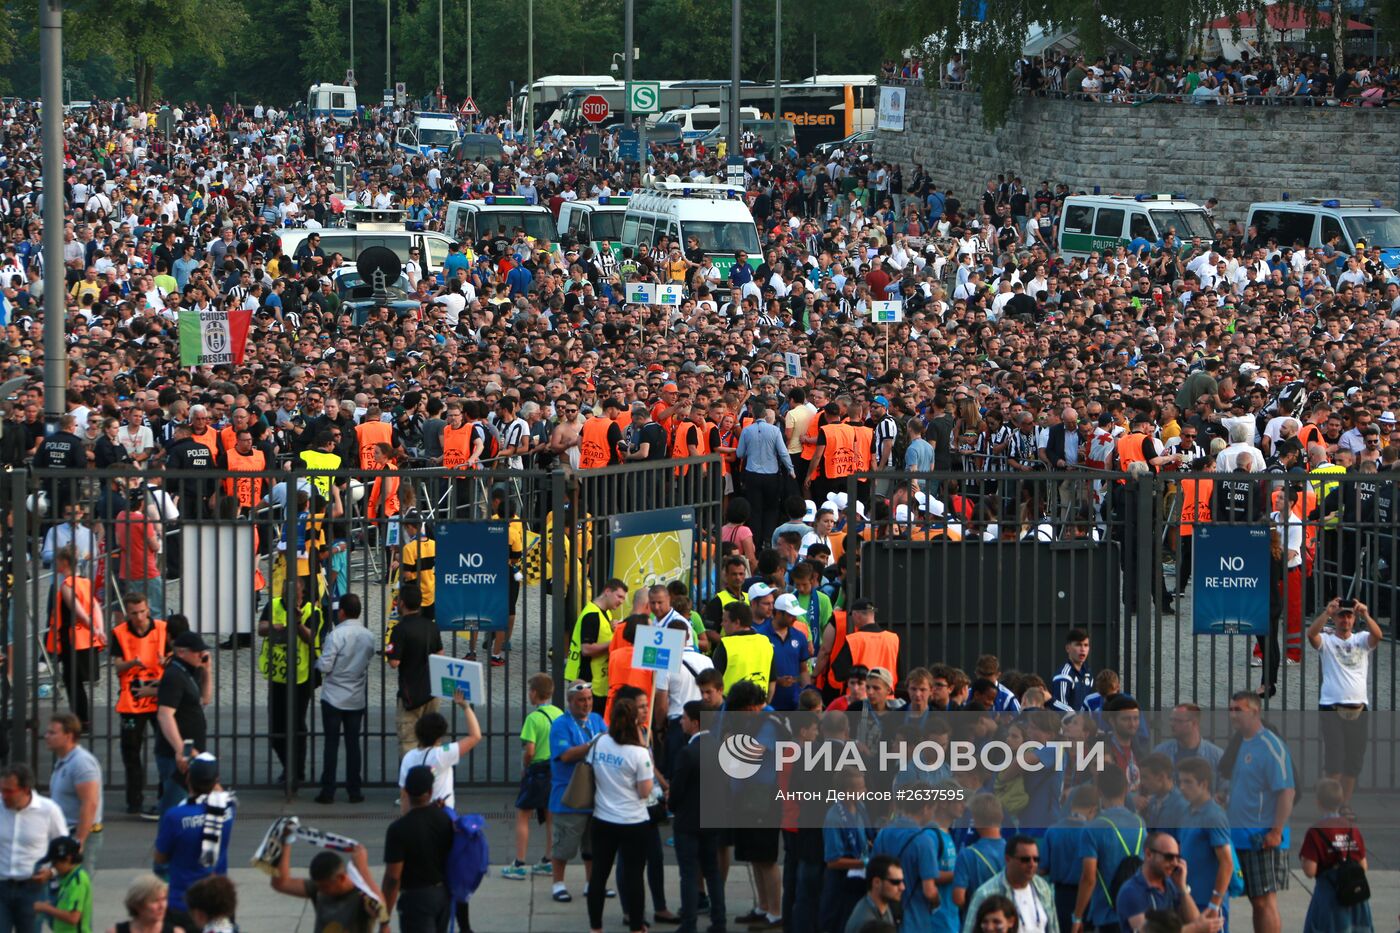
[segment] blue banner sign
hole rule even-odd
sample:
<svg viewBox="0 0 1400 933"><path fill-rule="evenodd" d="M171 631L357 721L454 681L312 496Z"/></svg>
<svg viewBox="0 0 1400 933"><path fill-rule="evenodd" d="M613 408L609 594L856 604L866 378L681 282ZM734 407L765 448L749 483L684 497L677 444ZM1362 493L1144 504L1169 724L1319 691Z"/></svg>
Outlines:
<svg viewBox="0 0 1400 933"><path fill-rule="evenodd" d="M1195 525L1193 537L1193 632L1198 635L1267 635L1269 627L1270 595L1270 529L1268 525L1235 525L1202 523Z"/></svg>
<svg viewBox="0 0 1400 933"><path fill-rule="evenodd" d="M462 522L437 522L436 529L436 619L439 629L449 631L506 631L510 609L509 595L508 536L506 522Z"/></svg>

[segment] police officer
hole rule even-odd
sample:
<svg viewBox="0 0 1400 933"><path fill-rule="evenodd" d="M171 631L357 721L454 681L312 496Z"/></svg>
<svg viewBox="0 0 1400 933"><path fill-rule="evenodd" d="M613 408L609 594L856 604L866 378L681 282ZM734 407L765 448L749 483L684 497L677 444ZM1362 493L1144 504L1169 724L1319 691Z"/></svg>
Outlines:
<svg viewBox="0 0 1400 933"><path fill-rule="evenodd" d="M172 471L200 471L211 470L215 465L215 454L207 445L193 438L192 431L188 424L179 424L174 427L173 440L166 450L166 467ZM167 481L168 490L177 497L181 514L188 518L200 518L207 514L209 501L214 491L215 483L211 476L209 480L173 478Z"/></svg>
<svg viewBox="0 0 1400 933"><path fill-rule="evenodd" d="M81 471L87 468L87 453L82 440L75 432L76 418L71 414L65 414L59 418L57 431L44 438L37 447L32 463L36 470ZM67 503L78 499L78 478L68 479L49 477L41 480L41 488L47 489L49 496L49 516L61 516Z"/></svg>

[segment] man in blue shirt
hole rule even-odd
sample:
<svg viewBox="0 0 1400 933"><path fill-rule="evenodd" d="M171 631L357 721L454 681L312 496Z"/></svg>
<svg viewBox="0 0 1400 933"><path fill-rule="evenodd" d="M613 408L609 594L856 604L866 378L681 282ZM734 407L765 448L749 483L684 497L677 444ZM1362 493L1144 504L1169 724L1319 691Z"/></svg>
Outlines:
<svg viewBox="0 0 1400 933"><path fill-rule="evenodd" d="M455 243L450 243L448 255L443 262L442 271L445 282L456 278L458 270L470 270L470 263L467 256L462 252L460 246Z"/></svg>
<svg viewBox="0 0 1400 933"><path fill-rule="evenodd" d="M810 670L807 662L813 657L811 643L806 633L793 625L798 619L805 619L806 614L792 594L784 592L775 602L771 619L754 625L754 631L769 638L773 645L773 664L774 682L769 703L773 709L781 711L797 710L799 693L810 683Z"/></svg>
<svg viewBox="0 0 1400 933"><path fill-rule="evenodd" d="M1232 772L1226 812L1244 878L1246 896L1250 899L1256 933L1276 933L1282 929L1276 893L1287 889L1289 876L1287 853L1289 846L1288 822L1296 796L1293 766L1287 747L1276 734L1262 726L1260 696L1247 690L1234 693L1229 706L1231 723L1241 740Z"/></svg>
<svg viewBox="0 0 1400 933"><path fill-rule="evenodd" d="M1109 888L1121 863L1129 857L1142 857L1147 833L1142 820L1124 806L1128 791L1127 779L1123 771L1110 767L1098 773L1095 781L1100 797L1100 814L1087 824L1081 837L1081 871L1074 913L1071 919L1071 933L1095 930L1105 933L1118 930L1119 923Z"/></svg>
<svg viewBox="0 0 1400 933"><path fill-rule="evenodd" d="M506 282L509 287L509 294L511 299L522 297L528 294L534 279L531 270L522 264L517 263L507 275Z"/></svg>
<svg viewBox="0 0 1400 933"><path fill-rule="evenodd" d="M1143 927L1150 911L1161 911L1178 916L1184 922L1180 928L1184 933L1216 933L1222 928L1222 918L1214 912L1202 915L1191 898L1184 895L1187 889L1187 867L1180 855L1177 841L1169 833L1155 832L1148 837L1142 868L1124 883L1118 893L1115 906L1120 933L1133 933Z"/></svg>
<svg viewBox="0 0 1400 933"><path fill-rule="evenodd" d="M905 787L908 793L899 800L899 814L877 833L871 852L872 856L886 855L897 859L904 872L905 884L902 900L903 909L900 930L909 933L952 933L956 926L949 929L938 882L951 882L954 847L951 837L932 823L935 805L928 785L916 782Z"/></svg>
<svg viewBox="0 0 1400 933"><path fill-rule="evenodd" d="M189 795L184 802L169 809L161 816L155 845L154 862L158 873L164 870L169 882L169 906L171 910L185 911L184 896L190 885L203 878L215 874L226 875L228 868L228 849L237 804L218 785L218 763L212 755L203 752L190 762L186 774ZM212 867L203 864L202 855L206 834L210 830L218 833L218 855Z"/></svg>
<svg viewBox="0 0 1400 933"><path fill-rule="evenodd" d="M1225 812L1212 797L1213 769L1205 760L1197 758L1184 761L1178 771L1179 788L1189 807L1184 824L1177 834L1180 850L1187 866L1187 877L1195 881L1190 895L1200 910L1214 909L1222 916L1228 929L1229 898L1228 894L1234 870L1229 824Z"/></svg>
<svg viewBox="0 0 1400 933"><path fill-rule="evenodd" d="M586 880L591 872L591 852L586 833L591 811L569 808L563 804L562 798L577 765L586 755L593 739L606 732L606 725L601 716L593 712L593 696L591 684L586 681L575 681L566 688L566 714L556 718L550 728L551 787L548 808L553 817L553 831L551 853L553 876L552 899L561 903L573 900L564 883L565 866L577 854L583 854Z"/></svg>
<svg viewBox="0 0 1400 933"><path fill-rule="evenodd" d="M1170 758L1174 766L1178 767L1189 758L1198 757L1206 761L1212 769L1217 769L1224 752L1220 747L1202 737L1200 725L1201 707L1192 703L1183 703L1172 708L1169 721L1173 738L1161 742L1154 748L1154 752L1165 754Z"/></svg>
<svg viewBox="0 0 1400 933"><path fill-rule="evenodd" d="M1063 712L1076 712L1083 708L1084 701L1094 690L1094 679L1087 663L1090 650L1090 637L1084 629L1073 628L1066 634L1065 649L1067 660L1053 677L1051 683L1052 707Z"/></svg>

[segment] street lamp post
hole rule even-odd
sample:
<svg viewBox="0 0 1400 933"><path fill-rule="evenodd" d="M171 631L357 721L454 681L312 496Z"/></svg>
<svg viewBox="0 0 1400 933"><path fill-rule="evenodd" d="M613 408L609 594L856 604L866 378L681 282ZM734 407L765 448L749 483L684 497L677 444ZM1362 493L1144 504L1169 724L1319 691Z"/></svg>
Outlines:
<svg viewBox="0 0 1400 933"><path fill-rule="evenodd" d="M781 119L782 107L782 0L775 0L774 94L773 107L773 113L775 140L777 131L777 121Z"/></svg>
<svg viewBox="0 0 1400 933"><path fill-rule="evenodd" d="M44 400L46 427L49 434L57 430L58 420L65 411L68 365L65 334L66 298L64 259L63 113L62 50L62 0L40 0L40 43L42 111L41 141L44 188L43 206L44 310Z"/></svg>
<svg viewBox="0 0 1400 933"><path fill-rule="evenodd" d="M526 119L527 146L533 136L534 75L533 60L533 0L529 0L527 16L527 88Z"/></svg>
<svg viewBox="0 0 1400 933"><path fill-rule="evenodd" d="M443 34L444 30L443 15L443 0L439 0L438 7L438 27L439 33L438 40L439 76L438 85L440 94L445 98L444 63L444 58L443 49L444 45Z"/></svg>
<svg viewBox="0 0 1400 933"><path fill-rule="evenodd" d="M385 0L386 4L386 27L385 31L386 49L385 91L388 93L393 93L393 84L391 78L391 0Z"/></svg>

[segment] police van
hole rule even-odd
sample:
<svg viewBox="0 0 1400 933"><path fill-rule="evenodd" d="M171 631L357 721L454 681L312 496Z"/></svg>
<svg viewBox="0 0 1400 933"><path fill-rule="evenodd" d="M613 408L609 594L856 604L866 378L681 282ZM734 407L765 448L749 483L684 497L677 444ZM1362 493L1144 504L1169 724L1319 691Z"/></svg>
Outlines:
<svg viewBox="0 0 1400 933"><path fill-rule="evenodd" d="M1214 242L1216 236L1210 217L1200 205L1186 200L1183 196L1167 194L1140 194L1136 195L1076 195L1066 197L1059 222L1058 247L1060 254L1082 257L1143 241L1155 246L1170 231L1175 232L1178 240L1188 242L1197 237L1206 243Z"/></svg>
<svg viewBox="0 0 1400 933"><path fill-rule="evenodd" d="M534 241L553 241L556 237L554 220L547 207L529 204L523 196L489 195L481 199L452 201L447 204L445 231L459 243L472 243L489 236L495 236L511 241L520 229Z"/></svg>
<svg viewBox="0 0 1400 933"><path fill-rule="evenodd" d="M633 248L635 255L656 245L663 236L685 248L693 236L722 275L727 275L739 250L747 253L749 264L756 268L762 257L757 229L742 188L727 185L684 182L659 182L632 193L627 205L621 232L622 243Z"/></svg>
<svg viewBox="0 0 1400 933"><path fill-rule="evenodd" d="M312 117L329 117L340 123L349 123L357 113L357 98L355 88L351 86L322 83L311 86L308 91L307 102L307 112Z"/></svg>
<svg viewBox="0 0 1400 933"><path fill-rule="evenodd" d="M590 246L602 265L605 273L610 275L621 252L621 231L629 197L604 195L594 200L567 201L561 204L557 227L560 244L565 248Z"/></svg>
<svg viewBox="0 0 1400 933"><path fill-rule="evenodd" d="M278 235L285 256L294 257L297 249L312 233L320 234L320 247L327 257L339 252L352 267L362 251L373 246L386 246L406 265L410 259L410 250L417 248L424 274L440 278L442 264L447 255L451 240L441 233L407 230L404 211L357 207L346 210L344 227L313 229L302 228L279 230Z"/></svg>
<svg viewBox="0 0 1400 933"><path fill-rule="evenodd" d="M1321 247L1334 235L1341 237L1337 249L1350 255L1356 251L1358 242L1381 249L1382 262L1391 269L1400 268L1400 212L1383 206L1379 200L1320 199L1311 198L1294 201L1286 198L1282 201L1254 203L1250 206L1248 224L1255 227L1263 240L1275 239L1281 248L1301 244L1306 247Z"/></svg>
<svg viewBox="0 0 1400 933"><path fill-rule="evenodd" d="M449 113L418 112L411 124L401 127L396 133L395 144L398 151L435 158L447 153L463 134L455 116Z"/></svg>
<svg viewBox="0 0 1400 933"><path fill-rule="evenodd" d="M728 113L726 108L713 105L700 105L694 107L672 110L665 113L659 121L679 127L683 139L688 142L698 139L723 124L727 124ZM760 121L763 115L757 107L740 107L740 120Z"/></svg>

